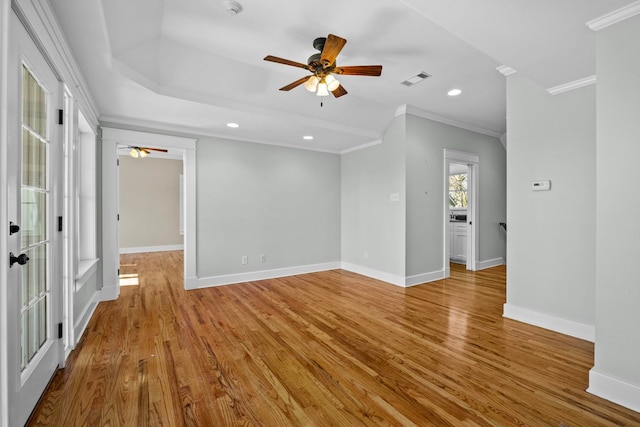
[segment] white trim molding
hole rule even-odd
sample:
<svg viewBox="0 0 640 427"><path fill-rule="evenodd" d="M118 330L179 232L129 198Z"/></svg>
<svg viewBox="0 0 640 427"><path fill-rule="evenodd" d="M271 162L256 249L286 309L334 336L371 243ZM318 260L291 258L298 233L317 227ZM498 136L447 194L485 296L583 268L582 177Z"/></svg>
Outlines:
<svg viewBox="0 0 640 427"><path fill-rule="evenodd" d="M341 268L345 270L371 278L385 282L393 285L401 287L405 287L405 278L402 276L377 270L367 267L345 262L341 262Z"/></svg>
<svg viewBox="0 0 640 427"><path fill-rule="evenodd" d="M340 262L323 263L275 269L232 274L200 278L195 282L195 287L187 287L187 289L196 289L221 286L241 283L245 282L263 280L305 274L338 269L342 268Z"/></svg>
<svg viewBox="0 0 640 427"><path fill-rule="evenodd" d="M104 286L100 289L97 297L98 301L112 301L118 298L120 292L120 288L118 284L114 285Z"/></svg>
<svg viewBox="0 0 640 427"><path fill-rule="evenodd" d="M591 342L595 342L595 328L594 326L581 323L561 318L547 314L505 303L503 307L503 317L540 327L556 332L571 336Z"/></svg>
<svg viewBox="0 0 640 427"><path fill-rule="evenodd" d="M626 382L599 372L596 368L592 368L589 373L589 385L587 392L628 408L640 413L640 386Z"/></svg>
<svg viewBox="0 0 640 427"><path fill-rule="evenodd" d="M445 271L441 270L414 275L405 277L398 275L350 263L343 262L341 268L345 270L399 287L410 287L444 279L445 277Z"/></svg>
<svg viewBox="0 0 640 427"><path fill-rule="evenodd" d="M379 145L383 142L379 139L368 143L362 144L358 146L349 148L344 150L339 153L341 155L357 151L374 146Z"/></svg>
<svg viewBox="0 0 640 427"><path fill-rule="evenodd" d="M505 65L502 65L498 67L497 66L496 70L505 76L508 76L517 72L516 70L510 67Z"/></svg>
<svg viewBox="0 0 640 427"><path fill-rule="evenodd" d="M404 283L404 287L410 287L435 281L445 279L445 271L440 270L438 271L430 272L406 277Z"/></svg>
<svg viewBox="0 0 640 427"><path fill-rule="evenodd" d="M591 85L596 84L596 76L594 75L581 79L577 80L550 88L546 91L552 95L555 95L573 90Z"/></svg>
<svg viewBox="0 0 640 427"><path fill-rule="evenodd" d="M636 1L628 5L597 18L586 23L589 28L594 31L598 31L612 25L627 19L640 13L640 1Z"/></svg>
<svg viewBox="0 0 640 427"><path fill-rule="evenodd" d="M493 131L445 117L437 115L428 111L408 105L402 105L397 108L395 116L400 116L404 114L409 114L442 123L448 125L463 129L497 138L500 138L501 134Z"/></svg>
<svg viewBox="0 0 640 427"><path fill-rule="evenodd" d="M477 271L486 269L498 266L505 265L506 263L504 259L505 258L500 257L498 258L482 261L477 261L476 264L476 269Z"/></svg>
<svg viewBox="0 0 640 427"><path fill-rule="evenodd" d="M102 134L102 152L103 218L103 287L102 300L116 299L119 294L119 280L117 272L119 263L119 246L117 212L118 208L118 179L117 162L119 145L152 146L181 152L184 164L183 194L185 198L184 268L185 288L193 283L193 277L197 277L196 266L197 253L196 213L196 139L164 135L154 133L133 131L104 127Z"/></svg>

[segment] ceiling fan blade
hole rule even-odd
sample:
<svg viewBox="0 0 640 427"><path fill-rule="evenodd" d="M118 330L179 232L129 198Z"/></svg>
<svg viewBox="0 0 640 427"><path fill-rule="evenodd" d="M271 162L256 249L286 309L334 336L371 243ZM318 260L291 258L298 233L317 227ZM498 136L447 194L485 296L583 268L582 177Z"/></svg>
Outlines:
<svg viewBox="0 0 640 427"><path fill-rule="evenodd" d="M306 82L311 76L306 76L304 77L299 79L279 89L282 91L288 91Z"/></svg>
<svg viewBox="0 0 640 427"><path fill-rule="evenodd" d="M147 147L142 147L140 148L149 151L165 152L165 153L169 151L167 149L163 149Z"/></svg>
<svg viewBox="0 0 640 427"><path fill-rule="evenodd" d="M380 76L382 72L382 65L367 65L365 66L346 66L336 67L333 73L337 74L348 75L371 76Z"/></svg>
<svg viewBox="0 0 640 427"><path fill-rule="evenodd" d="M346 39L336 36L330 33L328 36L321 54L321 61L325 67L329 66L335 62L336 58L346 43Z"/></svg>
<svg viewBox="0 0 640 427"><path fill-rule="evenodd" d="M336 98L338 98L348 93L341 84L336 89L332 91L333 96Z"/></svg>
<svg viewBox="0 0 640 427"><path fill-rule="evenodd" d="M305 69L309 70L309 66L305 64L298 62L277 57L270 55L269 55L264 58L265 61L267 61L288 65Z"/></svg>

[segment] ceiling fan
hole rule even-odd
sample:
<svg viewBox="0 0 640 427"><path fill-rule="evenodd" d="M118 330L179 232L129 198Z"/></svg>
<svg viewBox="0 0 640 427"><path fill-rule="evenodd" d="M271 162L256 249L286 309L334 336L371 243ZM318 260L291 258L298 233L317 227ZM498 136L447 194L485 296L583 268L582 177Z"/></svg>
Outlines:
<svg viewBox="0 0 640 427"><path fill-rule="evenodd" d="M167 149L163 149L148 147L129 146L128 148L130 148L129 154L131 157L138 158L143 158L149 155L151 151L163 152L165 153L169 151Z"/></svg>
<svg viewBox="0 0 640 427"><path fill-rule="evenodd" d="M334 75L375 76L380 76L382 71L382 65L346 66L337 66L336 59L338 55L346 43L347 40L329 33L328 37L320 37L315 39L313 43L313 47L320 52L310 56L306 64L277 57L270 55L266 56L264 60L283 64L305 69L311 72L313 75L303 77L281 88L282 91L288 91L302 84L303 84L308 91L314 92L319 96L327 96L330 92L337 98L348 93Z"/></svg>

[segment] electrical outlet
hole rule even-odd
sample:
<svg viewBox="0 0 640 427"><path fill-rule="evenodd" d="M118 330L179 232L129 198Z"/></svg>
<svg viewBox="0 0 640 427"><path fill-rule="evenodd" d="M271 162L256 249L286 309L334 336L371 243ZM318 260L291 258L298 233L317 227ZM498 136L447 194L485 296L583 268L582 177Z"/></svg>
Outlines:
<svg viewBox="0 0 640 427"><path fill-rule="evenodd" d="M242 256L241 259L241 263L244 265L248 264L248 256Z"/></svg>
<svg viewBox="0 0 640 427"><path fill-rule="evenodd" d="M369 257L369 255L367 251L366 250L363 254L363 258L366 259L370 258Z"/></svg>
<svg viewBox="0 0 640 427"><path fill-rule="evenodd" d="M261 254L260 257L260 262L262 263L266 262L266 254Z"/></svg>

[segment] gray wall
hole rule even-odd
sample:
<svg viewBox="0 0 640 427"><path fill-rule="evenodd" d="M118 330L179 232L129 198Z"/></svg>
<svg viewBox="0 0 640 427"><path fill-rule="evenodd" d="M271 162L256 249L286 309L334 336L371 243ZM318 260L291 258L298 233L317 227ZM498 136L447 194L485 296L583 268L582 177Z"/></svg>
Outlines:
<svg viewBox="0 0 640 427"><path fill-rule="evenodd" d="M341 176L339 155L212 138L202 137L197 140L197 270L198 278L340 261L340 186ZM248 265L241 265L242 256L248 256ZM260 254L266 254L266 262L260 262Z"/></svg>
<svg viewBox="0 0 640 427"><path fill-rule="evenodd" d="M596 184L595 163L595 87L591 86L552 96L545 90L519 74L515 74L507 78L507 129L508 141L507 164L507 195L508 249L507 304L555 317L593 326L595 302L595 188ZM546 192L532 192L532 182L536 180L551 180L551 190Z"/></svg>
<svg viewBox="0 0 640 427"><path fill-rule="evenodd" d="M399 116L394 119L386 131L381 144L342 155L342 261L348 263L403 277L405 276L405 180L406 175L405 156L406 135L405 116ZM390 202L391 193L399 193L398 202Z"/></svg>
<svg viewBox="0 0 640 427"><path fill-rule="evenodd" d="M342 204L343 208L342 259L347 263L404 278L443 270L444 178L444 148L478 154L480 158L479 200L479 261L491 260L506 257L506 238L498 223L506 219L506 191L505 150L498 139L408 114L396 117L387 130L381 144L343 155L342 160ZM400 193L399 202L390 202L390 193Z"/></svg>
<svg viewBox="0 0 640 427"><path fill-rule="evenodd" d="M127 155L121 155L119 170L119 236L121 249L174 246L183 244L183 237L180 233L180 204L179 177L183 169L183 160L165 159L148 157L144 158L133 158Z"/></svg>
<svg viewBox="0 0 640 427"><path fill-rule="evenodd" d="M640 182L637 163L640 156L640 52L637 42L640 38L640 16L636 16L597 32L597 101L597 212L596 323L595 370L604 375L622 380L636 387L636 398L640 390L640 271L637 267L640 251L639 241L640 235L640 200L637 195ZM636 399L634 408L640 411L640 401Z"/></svg>
<svg viewBox="0 0 640 427"><path fill-rule="evenodd" d="M444 155L443 148L477 154L480 160L478 183L478 219L479 261L487 261L506 257L506 236L504 230L498 224L506 220L506 155L505 150L499 139L412 115L407 115L407 260L406 275L411 276L441 270L444 264L443 253L444 194L445 188Z"/></svg>

